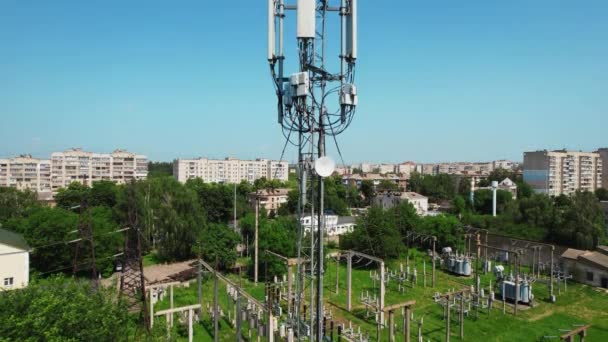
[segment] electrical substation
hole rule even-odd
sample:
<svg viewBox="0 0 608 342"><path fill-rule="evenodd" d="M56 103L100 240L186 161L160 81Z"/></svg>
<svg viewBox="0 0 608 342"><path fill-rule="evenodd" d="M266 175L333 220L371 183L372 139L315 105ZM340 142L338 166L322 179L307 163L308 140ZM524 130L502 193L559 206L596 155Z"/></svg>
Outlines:
<svg viewBox="0 0 608 342"><path fill-rule="evenodd" d="M268 42L267 59L277 102L277 121L285 139L285 147L291 144L297 148L298 219L296 257L290 257L268 250L258 251L259 194L255 195L255 234L252 282L242 275L223 275L214 267L200 258L192 265L196 270L197 300L176 307L174 291L187 291L188 282L180 281L143 287L138 229L131 230L125 246L126 261L121 289L139 309L149 326L165 324L169 330L175 323L185 327L189 341L196 340L194 322L202 324L215 341L233 338L237 341L349 341L353 342L411 340L423 341L430 340L476 340L476 336L466 336L465 327L488 320L508 319L517 322L522 312L555 303L554 282L558 281L558 291L566 290L568 276L560 270L553 254L556 246L526 240L503 237L472 227L460 227L455 241L411 229L405 232L406 255L395 261L387 260L358 251L334 249L325 255L324 179L333 173L336 164L326 153L327 142L334 143L342 159L337 136L346 131L354 118L358 102L355 69L357 58L357 0L268 0ZM284 274L265 279L265 283L258 283L259 263L258 253L278 261L286 268ZM588 325L579 325L559 336L564 340L585 336ZM495 216L497 183L492 182L493 212ZM313 217L310 229L304 231L302 217ZM133 214L131 227L137 227L137 216ZM294 23L293 37L286 23ZM452 332L454 323L458 325L458 333Z"/></svg>

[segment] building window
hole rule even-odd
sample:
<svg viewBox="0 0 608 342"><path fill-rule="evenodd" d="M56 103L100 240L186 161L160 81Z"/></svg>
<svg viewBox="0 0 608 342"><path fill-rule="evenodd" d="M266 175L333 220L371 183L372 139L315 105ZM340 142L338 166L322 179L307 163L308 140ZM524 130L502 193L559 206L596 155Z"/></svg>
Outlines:
<svg viewBox="0 0 608 342"><path fill-rule="evenodd" d="M4 286L7 287L11 287L13 286L14 278L12 277L8 277L10 278L4 278Z"/></svg>
<svg viewBox="0 0 608 342"><path fill-rule="evenodd" d="M586 275L587 281L593 281L594 279L594 273L592 272L587 272Z"/></svg>

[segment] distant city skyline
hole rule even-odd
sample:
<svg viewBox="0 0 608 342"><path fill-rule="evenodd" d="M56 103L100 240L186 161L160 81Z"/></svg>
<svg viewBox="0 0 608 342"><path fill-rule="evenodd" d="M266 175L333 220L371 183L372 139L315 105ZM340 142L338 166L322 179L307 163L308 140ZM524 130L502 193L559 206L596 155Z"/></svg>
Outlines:
<svg viewBox="0 0 608 342"><path fill-rule="evenodd" d="M178 158L258 158L279 159L285 141L276 122L276 102L266 59L266 3L260 1L155 3L147 1L106 1L97 3L63 0L32 3L17 1L0 3L0 97L0 157L12 157L25 153L39 158L74 147L108 153L119 147L147 155L152 161L171 161ZM579 2L549 0L497 2L474 0L456 4L385 2L360 1L359 15L359 55L356 79L360 103L352 125L338 140L346 164L413 161L428 162L513 160L521 162L525 151L562 149L591 151L608 146L606 131L608 124L608 46L606 42L608 1L598 0ZM328 154L342 164L332 139L327 140ZM289 146L283 159L292 162L297 158L295 149ZM295 38L286 48L295 50Z"/></svg>

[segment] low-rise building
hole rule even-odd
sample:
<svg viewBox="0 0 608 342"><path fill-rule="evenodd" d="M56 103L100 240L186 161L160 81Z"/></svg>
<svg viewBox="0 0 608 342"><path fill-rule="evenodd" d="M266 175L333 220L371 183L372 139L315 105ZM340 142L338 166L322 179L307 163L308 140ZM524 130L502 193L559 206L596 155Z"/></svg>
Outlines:
<svg viewBox="0 0 608 342"><path fill-rule="evenodd" d="M604 246L599 246L597 251L580 250L571 248L567 249L561 256L560 265L567 275L572 275L573 279L578 282L597 287L608 288L608 247Z"/></svg>
<svg viewBox="0 0 608 342"><path fill-rule="evenodd" d="M250 194L250 202L252 206L255 205L256 198L258 199L260 208L264 208L268 214L276 214L278 209L283 205L288 202L288 197L289 189L285 188L279 188L277 189L266 189L257 191Z"/></svg>
<svg viewBox="0 0 608 342"><path fill-rule="evenodd" d="M29 282L29 254L30 248L22 236L16 233L9 231L0 228L0 290L7 290L27 287Z"/></svg>
<svg viewBox="0 0 608 342"><path fill-rule="evenodd" d="M326 214L324 217L325 223L325 231L326 235L331 236L335 236L345 234L353 231L356 224L356 218L351 216L347 216L329 215ZM318 217L316 216L312 217L312 219L310 215L301 217L301 223L305 233L310 233L313 226L316 233L318 230Z"/></svg>
<svg viewBox="0 0 608 342"><path fill-rule="evenodd" d="M384 210L389 209L400 204L401 202L406 201L412 204L416 210L417 214L421 216L427 216L429 209L428 198L420 194L413 192L381 192L376 194L374 198L374 204L381 206Z"/></svg>
<svg viewBox="0 0 608 342"><path fill-rule="evenodd" d="M401 177L394 174L383 175L375 173L369 173L365 174L356 174L344 175L342 178L342 182L344 185L360 187L362 182L366 180L371 181L375 188L380 185L382 181L389 181L394 183L400 189L405 189L407 184L407 180L405 177Z"/></svg>

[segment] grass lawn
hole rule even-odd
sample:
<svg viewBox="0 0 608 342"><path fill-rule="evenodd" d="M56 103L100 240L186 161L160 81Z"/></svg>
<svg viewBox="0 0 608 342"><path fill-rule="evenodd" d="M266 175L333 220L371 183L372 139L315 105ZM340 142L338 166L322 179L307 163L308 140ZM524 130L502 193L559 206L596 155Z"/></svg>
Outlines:
<svg viewBox="0 0 608 342"><path fill-rule="evenodd" d="M557 303L548 303L549 291L547 284L535 283L533 287L535 307L519 310L517 317L513 316L513 307L507 304L506 315L502 311L502 302L496 300L489 316L487 311L479 312L476 319L474 311L465 319L464 328L465 341L541 341L544 336L558 336L563 333L560 329L571 329L577 324L592 324L585 341L608 341L608 294L601 290L570 282L566 291L558 295L557 284L554 291L557 296ZM427 287L423 287L422 261L426 256L413 250L410 265L416 264L418 272L418 285L414 287L407 287L404 294L398 293L396 282L390 281L386 289L385 306L414 299L418 302L413 309L415 321L412 322L412 341L417 339L417 320L422 317L424 321L422 332L424 341L445 341L445 321L443 317L443 308L434 302L432 297L435 292L446 292L450 289L460 289L474 283L473 278L456 277L444 272L437 266L436 275L436 287L431 289L431 268L430 259L426 259ZM353 293L352 298L353 308L352 312L346 311L346 266L344 261L338 268L339 280L339 290L336 295L336 262L329 262L326 267L325 280L325 297L326 307L331 308L337 321L344 322L350 321L375 341L376 329L373 314L367 319L365 308L359 301L359 295L364 292L377 293L378 287L370 278L370 267L354 267L352 285ZM212 305L213 285L212 279L206 279L203 285L203 303L204 309L202 322L195 326L195 341L212 341L213 326L210 317L206 311L206 305ZM190 288L175 289L175 306L191 305L197 302L196 282L192 282ZM235 275L228 275L232 280L240 284L254 297L263 300L264 294L264 283L256 285ZM220 320L220 341L235 341L235 331L227 320ZM220 280L219 301L224 312L233 311L235 306L228 300L224 284ZM451 340L460 341L458 317L453 311L451 317ZM403 334L401 313L395 314L395 321L399 323L396 331L398 341ZM494 282L494 275L489 274L482 276L482 286L488 288L490 281ZM167 298L156 305L155 311L169 307L169 302ZM389 268L398 270L401 260L389 263ZM388 329L382 329L381 341L388 341ZM164 318L156 318L155 323L164 324ZM185 328L181 332L185 337ZM251 336L256 340L255 332ZM309 293L308 284L305 290ZM244 328L245 336L248 330Z"/></svg>

